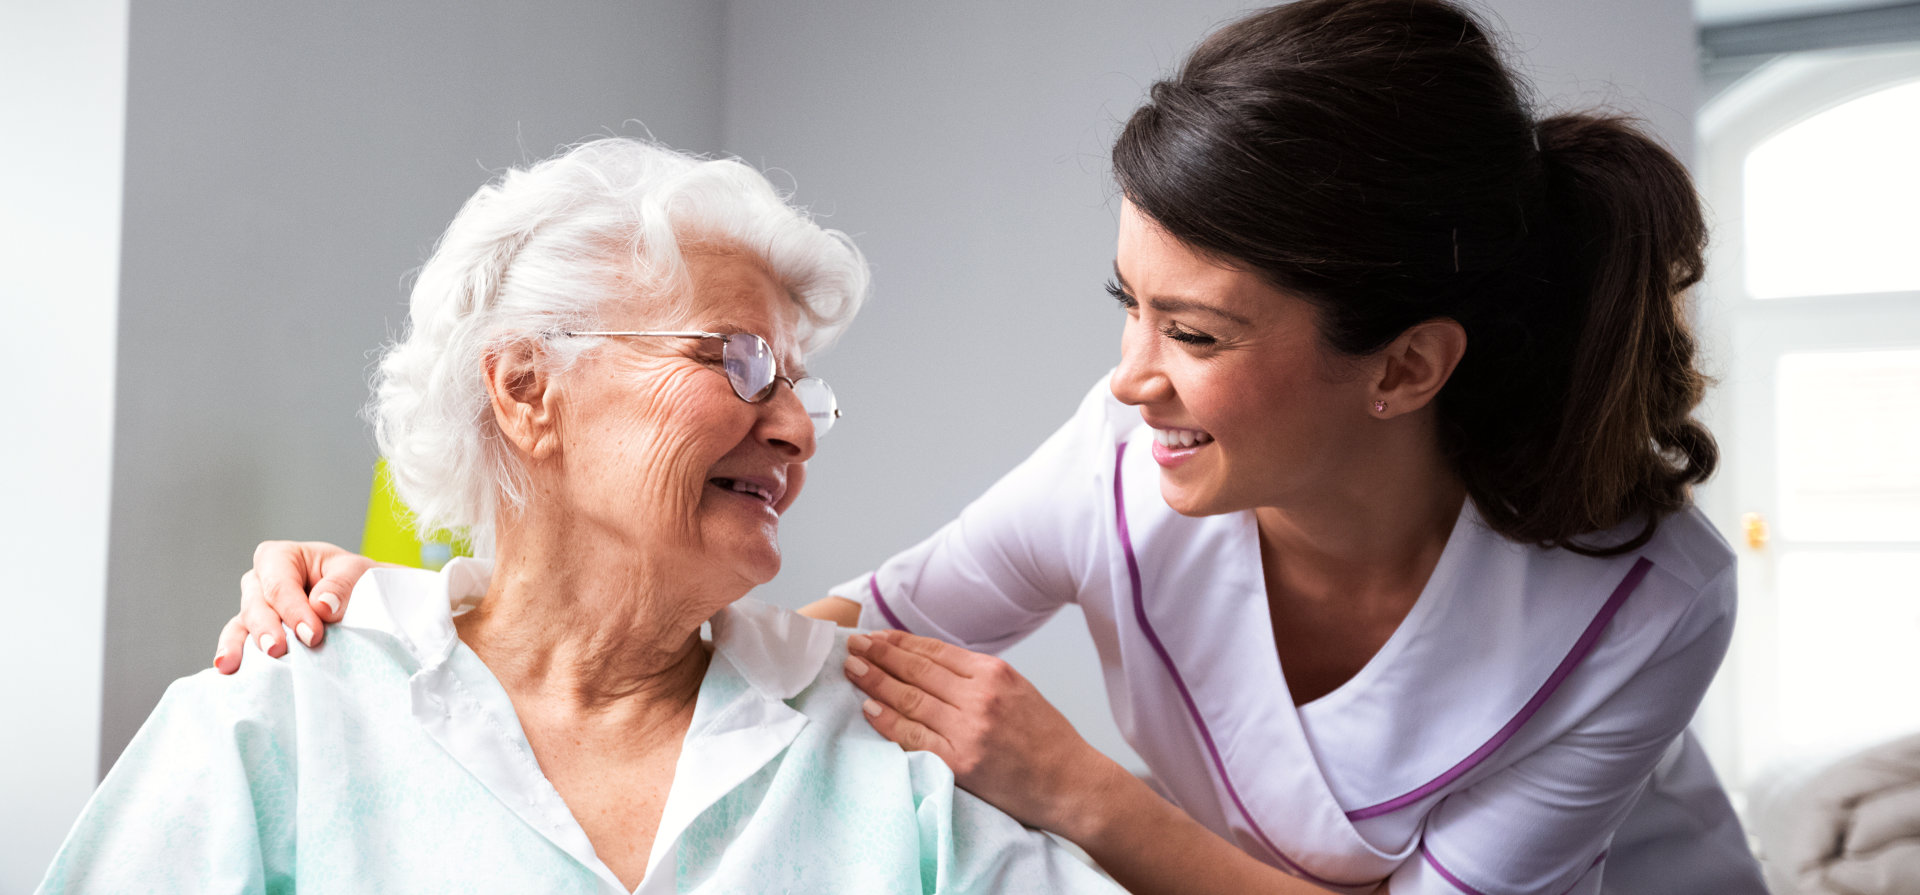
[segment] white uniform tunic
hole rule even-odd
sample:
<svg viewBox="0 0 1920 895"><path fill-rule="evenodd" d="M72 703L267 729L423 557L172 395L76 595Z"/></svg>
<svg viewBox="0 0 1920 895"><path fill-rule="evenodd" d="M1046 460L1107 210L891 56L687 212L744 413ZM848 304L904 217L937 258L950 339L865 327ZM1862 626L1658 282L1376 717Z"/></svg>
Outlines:
<svg viewBox="0 0 1920 895"><path fill-rule="evenodd" d="M1397 631L1356 676L1329 694L1296 708L1277 660L1253 514L1182 517L1163 502L1148 430L1136 412L1113 399L1103 380L1043 447L932 537L833 592L863 603L862 626L899 628L990 653L1019 641L1068 601L1084 609L1117 723L1167 795L1194 818L1265 862L1339 890L1363 890L1389 877L1393 893L1764 893L1732 809L1686 727L1727 648L1734 619L1734 561L1729 548L1695 510L1674 515L1647 546L1625 557L1595 558L1514 544L1488 529L1468 500L1428 584Z"/></svg>

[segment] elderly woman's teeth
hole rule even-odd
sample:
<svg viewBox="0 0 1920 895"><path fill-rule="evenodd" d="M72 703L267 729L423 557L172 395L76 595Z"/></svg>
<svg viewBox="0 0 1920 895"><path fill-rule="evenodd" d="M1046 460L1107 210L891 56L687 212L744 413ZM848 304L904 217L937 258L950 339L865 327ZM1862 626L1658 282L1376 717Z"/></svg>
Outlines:
<svg viewBox="0 0 1920 895"><path fill-rule="evenodd" d="M754 496L763 501L771 503L774 496L768 491L749 482L724 478L714 478L713 482L721 487L737 492Z"/></svg>
<svg viewBox="0 0 1920 895"><path fill-rule="evenodd" d="M1197 430L1153 429L1155 440L1164 447L1175 448L1192 447L1196 445L1210 443L1213 439L1211 435Z"/></svg>

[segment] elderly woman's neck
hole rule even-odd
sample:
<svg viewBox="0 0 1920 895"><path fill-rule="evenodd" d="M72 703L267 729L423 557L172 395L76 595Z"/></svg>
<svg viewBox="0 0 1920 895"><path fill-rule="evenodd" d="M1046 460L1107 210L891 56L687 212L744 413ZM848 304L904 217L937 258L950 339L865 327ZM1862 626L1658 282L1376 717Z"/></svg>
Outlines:
<svg viewBox="0 0 1920 895"><path fill-rule="evenodd" d="M639 704L692 705L710 656L700 637L700 627L717 608L715 603L677 589L632 553L594 556L577 549L562 551L503 541L486 597L476 608L454 620L462 641L475 651L510 693L526 693L584 710Z"/></svg>

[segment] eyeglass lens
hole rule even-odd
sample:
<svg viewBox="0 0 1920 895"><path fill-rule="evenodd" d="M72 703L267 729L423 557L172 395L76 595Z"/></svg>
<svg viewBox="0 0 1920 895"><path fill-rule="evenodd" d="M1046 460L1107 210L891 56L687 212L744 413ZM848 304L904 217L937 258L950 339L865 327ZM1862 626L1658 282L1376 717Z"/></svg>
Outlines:
<svg viewBox="0 0 1920 895"><path fill-rule="evenodd" d="M838 416L837 401L832 391L823 380L810 377L796 381L794 388L796 394L812 422L816 438L822 436L831 428Z"/></svg>
<svg viewBox="0 0 1920 895"><path fill-rule="evenodd" d="M723 366L736 395L749 402L757 402L769 396L776 380L776 365L771 349L760 336L749 333L729 334L723 341ZM813 424L816 437L824 435L838 416L837 402L831 390L823 380L809 377L793 382L794 391Z"/></svg>
<svg viewBox="0 0 1920 895"><path fill-rule="evenodd" d="M749 333L735 333L727 336L723 341L723 365L729 380L738 396L749 402L756 402L764 398L775 380L775 364L770 347L760 336Z"/></svg>

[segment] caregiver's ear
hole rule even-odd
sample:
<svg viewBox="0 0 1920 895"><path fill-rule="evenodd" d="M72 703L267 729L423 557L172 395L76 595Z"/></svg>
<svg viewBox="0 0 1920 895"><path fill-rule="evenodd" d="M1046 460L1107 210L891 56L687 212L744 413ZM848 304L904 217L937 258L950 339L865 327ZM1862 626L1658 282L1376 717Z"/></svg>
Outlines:
<svg viewBox="0 0 1920 895"><path fill-rule="evenodd" d="M556 379L547 373L541 343L530 340L519 340L495 347L484 359L487 387L496 423L504 438L523 454L532 459L542 459L555 453L559 446L557 430L558 410Z"/></svg>
<svg viewBox="0 0 1920 895"><path fill-rule="evenodd" d="M1467 338L1463 327L1456 320L1437 318L1413 325L1378 352L1375 358L1378 367L1372 391L1377 416L1390 417L1419 410L1431 403L1457 367L1467 348Z"/></svg>

